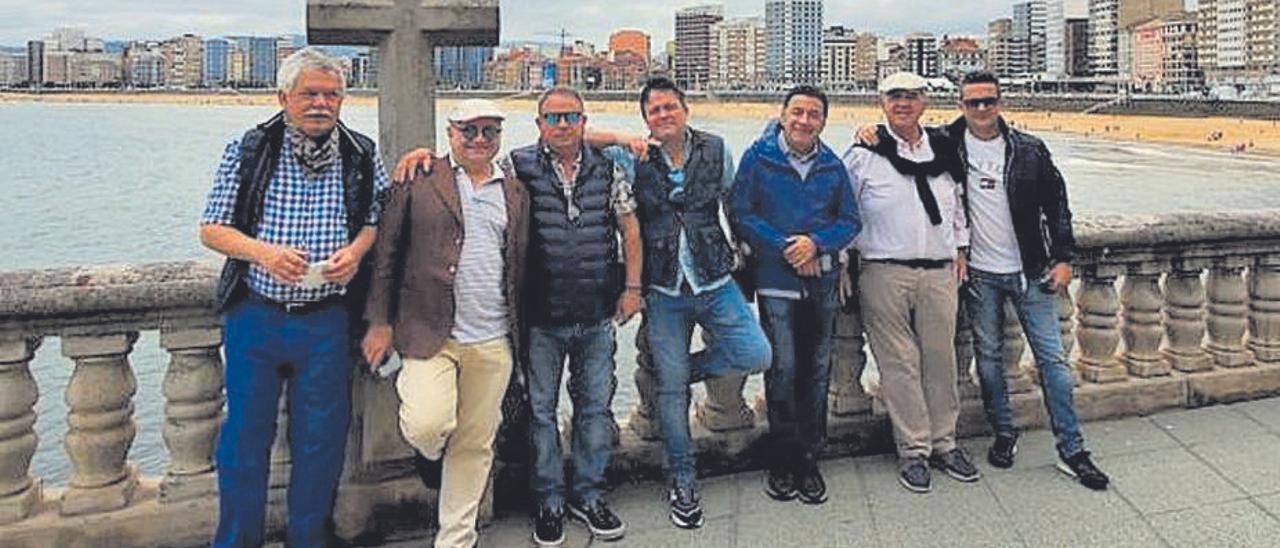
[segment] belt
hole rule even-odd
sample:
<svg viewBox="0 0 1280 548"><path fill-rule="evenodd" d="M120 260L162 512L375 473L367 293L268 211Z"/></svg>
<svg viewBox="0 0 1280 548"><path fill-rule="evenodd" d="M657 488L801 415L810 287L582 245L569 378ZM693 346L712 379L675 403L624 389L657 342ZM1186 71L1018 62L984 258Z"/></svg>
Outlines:
<svg viewBox="0 0 1280 548"><path fill-rule="evenodd" d="M952 260L932 259L902 259L885 258L881 259L863 259L864 262L875 263L889 264L917 269L937 269L944 268L951 264Z"/></svg>
<svg viewBox="0 0 1280 548"><path fill-rule="evenodd" d="M331 295L316 301L304 301L282 302L271 299L253 292L249 292L249 300L263 304L292 315L302 315L312 313L342 302L344 299L342 295Z"/></svg>

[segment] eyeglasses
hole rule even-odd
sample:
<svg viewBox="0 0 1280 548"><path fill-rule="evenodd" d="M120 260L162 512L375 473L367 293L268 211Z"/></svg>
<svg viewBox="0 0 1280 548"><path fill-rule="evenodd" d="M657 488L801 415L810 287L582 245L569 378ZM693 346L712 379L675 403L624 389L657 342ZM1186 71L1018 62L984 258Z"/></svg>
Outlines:
<svg viewBox="0 0 1280 548"><path fill-rule="evenodd" d="M976 109L988 108L993 107L999 104L999 97L983 97L982 98L964 99L963 103L967 108Z"/></svg>
<svg viewBox="0 0 1280 548"><path fill-rule="evenodd" d="M311 91L301 91L293 93L293 95L310 103L318 102L321 98L328 102L337 101L343 97L343 93L338 91L317 92Z"/></svg>
<svg viewBox="0 0 1280 548"><path fill-rule="evenodd" d="M582 120L583 114L580 112L561 112L559 113L543 113L541 117L544 123L548 125L555 126L559 125L562 120L568 125L571 126L577 125Z"/></svg>
<svg viewBox="0 0 1280 548"><path fill-rule="evenodd" d="M482 135L488 141L494 141L502 132L502 128L498 126L487 125L485 126L480 126L472 124L462 125L454 124L454 128L461 133L466 141L472 141Z"/></svg>

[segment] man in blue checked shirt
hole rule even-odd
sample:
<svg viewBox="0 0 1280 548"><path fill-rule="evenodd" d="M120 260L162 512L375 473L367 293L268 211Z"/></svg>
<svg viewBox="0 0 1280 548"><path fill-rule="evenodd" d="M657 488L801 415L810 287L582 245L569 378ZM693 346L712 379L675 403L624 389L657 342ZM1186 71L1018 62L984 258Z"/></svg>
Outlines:
<svg viewBox="0 0 1280 548"><path fill-rule="evenodd" d="M201 220L201 243L228 257L217 287L216 304L224 316L225 376L227 412L216 450L220 504L219 522L213 547L262 545L270 453L276 425L277 401L288 382L291 473L288 501L287 545L302 547L324 546L330 535L330 516L343 462L349 416L350 306L362 306L366 276L360 265L376 236L376 226L389 180L373 141L338 122L346 86L342 66L316 48L306 48L285 59L278 73L280 113L227 145Z"/></svg>

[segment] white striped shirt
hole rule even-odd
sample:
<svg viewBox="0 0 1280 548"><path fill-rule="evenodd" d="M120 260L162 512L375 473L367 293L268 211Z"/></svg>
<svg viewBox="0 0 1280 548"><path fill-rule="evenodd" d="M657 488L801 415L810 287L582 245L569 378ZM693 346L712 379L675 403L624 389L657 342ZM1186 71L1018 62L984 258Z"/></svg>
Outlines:
<svg viewBox="0 0 1280 548"><path fill-rule="evenodd" d="M450 159L450 163L455 172L463 219L464 236L454 284L455 316L451 337L461 343L469 344L492 340L508 334L508 306L503 287L505 266L505 231L508 220L503 182L503 171L497 163L493 163L491 179L476 188L465 170Z"/></svg>

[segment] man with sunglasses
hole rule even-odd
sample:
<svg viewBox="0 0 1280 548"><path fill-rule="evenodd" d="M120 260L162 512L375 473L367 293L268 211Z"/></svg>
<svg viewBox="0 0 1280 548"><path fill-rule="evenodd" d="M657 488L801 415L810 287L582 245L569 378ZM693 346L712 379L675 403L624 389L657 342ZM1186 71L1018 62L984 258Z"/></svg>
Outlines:
<svg viewBox="0 0 1280 548"><path fill-rule="evenodd" d="M493 445L502 417L501 405L512 374L517 342L529 217L529 195L509 167L494 161L500 149L503 114L490 100L469 100L459 103L448 115L449 156L436 161L437 169L407 185L395 185L375 251L375 271L365 315L370 325L361 347L371 367L381 364L393 344L404 364L396 382L401 434L424 457L418 468L428 486L439 489L437 548L469 548L477 543L476 520L494 456Z"/></svg>
<svg viewBox="0 0 1280 548"><path fill-rule="evenodd" d="M963 197L964 167L954 140L941 130L927 130L918 123L927 105L925 78L903 71L880 81L881 103L887 123L876 128L876 145L856 144L843 157L864 224L855 244L861 256L859 283L860 304L871 350L881 373L881 397L889 413L897 446L900 483L911 492L931 491L930 464L962 482L976 482L981 476L966 452L956 445L955 434L959 405L954 337L957 312L957 281L966 275L965 251L970 239Z"/></svg>
<svg viewBox="0 0 1280 548"><path fill-rule="evenodd" d="M1011 468L1016 453L1018 433L1008 395L1003 355L1004 301L1011 300L1031 347L1051 427L1057 439L1058 469L1094 490L1106 489L1110 479L1093 463L1085 446L1072 399L1074 382L1061 339L1057 310L1057 295L1071 283L1074 240L1065 182L1043 141L1008 125L1001 115L999 80L992 73L981 71L967 74L961 82L960 117L946 129L959 146L968 170L968 200L972 218L969 278L963 293L973 322L977 362L984 405L996 437L988 452L988 463L999 468Z"/></svg>

